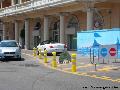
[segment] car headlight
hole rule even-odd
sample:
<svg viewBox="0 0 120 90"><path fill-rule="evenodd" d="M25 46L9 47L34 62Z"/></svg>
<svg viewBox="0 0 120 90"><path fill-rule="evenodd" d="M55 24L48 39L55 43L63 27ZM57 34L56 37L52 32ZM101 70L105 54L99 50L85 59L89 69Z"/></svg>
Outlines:
<svg viewBox="0 0 120 90"><path fill-rule="evenodd" d="M22 51L20 49L16 49L16 53L20 53Z"/></svg>

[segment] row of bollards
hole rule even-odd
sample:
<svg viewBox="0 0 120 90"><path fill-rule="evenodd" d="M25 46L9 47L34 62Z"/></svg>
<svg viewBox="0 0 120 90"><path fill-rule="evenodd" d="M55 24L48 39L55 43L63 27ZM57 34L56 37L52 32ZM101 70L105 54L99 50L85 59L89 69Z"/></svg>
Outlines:
<svg viewBox="0 0 120 90"><path fill-rule="evenodd" d="M71 62L72 62L71 70L72 72L76 72L77 71L76 68L76 54L72 54L71 56L72 58ZM56 56L56 52L52 52L52 56L53 54L52 59L52 63L51 64L53 68L57 68L57 63ZM48 63L47 52L47 50L44 50L44 56L43 60L44 58L44 63ZM42 59L42 55L40 47L38 50L38 55L39 59ZM36 57L37 55L37 48L34 47L33 50L33 56Z"/></svg>

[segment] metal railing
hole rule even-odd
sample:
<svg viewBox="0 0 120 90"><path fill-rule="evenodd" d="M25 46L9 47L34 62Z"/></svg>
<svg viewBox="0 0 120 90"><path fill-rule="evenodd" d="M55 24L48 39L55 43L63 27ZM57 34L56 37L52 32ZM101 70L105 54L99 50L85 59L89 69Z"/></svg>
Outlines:
<svg viewBox="0 0 120 90"><path fill-rule="evenodd" d="M4 8L0 9L0 17L2 17L12 15L26 12L34 10L40 10L38 9L53 7L65 4L70 3L72 3L79 0L35 0L33 1L28 1L24 3L20 4L18 4Z"/></svg>

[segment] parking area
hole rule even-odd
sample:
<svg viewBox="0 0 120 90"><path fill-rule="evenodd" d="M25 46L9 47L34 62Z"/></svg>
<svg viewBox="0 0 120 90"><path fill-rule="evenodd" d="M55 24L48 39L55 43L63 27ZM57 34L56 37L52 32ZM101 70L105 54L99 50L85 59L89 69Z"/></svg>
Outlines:
<svg viewBox="0 0 120 90"><path fill-rule="evenodd" d="M72 67L73 63L72 62L66 63L68 62L65 62L62 64L59 63L59 57L61 56L57 56L56 59L56 67L54 67L52 66L53 60L53 56L47 56L47 63L44 62L44 56L40 57L42 58L40 60L38 54L37 56L33 56L33 51L31 50L22 50L22 54L28 55L28 56L33 58L33 62L34 61L38 63L42 64L46 67L57 70L67 73L75 74L76 75L89 77L94 78L105 80L109 81L116 82L120 83L120 61L119 59L113 60L104 60L104 62L103 64L103 60L100 60L98 64L98 60L96 57L94 61L96 63L91 63L90 58L88 57L81 57L78 55L77 55L76 60L76 72L72 72ZM70 55L74 53L77 54L77 53L75 52L77 51L69 51Z"/></svg>

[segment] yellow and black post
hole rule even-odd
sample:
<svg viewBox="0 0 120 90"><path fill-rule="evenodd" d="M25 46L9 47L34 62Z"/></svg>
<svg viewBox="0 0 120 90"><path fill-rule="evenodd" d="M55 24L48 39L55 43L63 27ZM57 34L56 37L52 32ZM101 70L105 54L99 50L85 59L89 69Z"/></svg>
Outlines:
<svg viewBox="0 0 120 90"><path fill-rule="evenodd" d="M36 54L36 50L37 50L34 46L33 51L33 55L35 58Z"/></svg>
<svg viewBox="0 0 120 90"><path fill-rule="evenodd" d="M72 54L71 58L72 56L72 61L71 59L72 63L72 69L71 67L72 71L72 72L76 72L76 54Z"/></svg>
<svg viewBox="0 0 120 90"><path fill-rule="evenodd" d="M40 60L41 59L42 59L41 49L39 48L38 47L39 56L38 54Z"/></svg>
<svg viewBox="0 0 120 90"><path fill-rule="evenodd" d="M44 63L47 63L47 50L44 50Z"/></svg>
<svg viewBox="0 0 120 90"><path fill-rule="evenodd" d="M52 67L56 68L57 67L56 56L56 52L52 52L53 56L52 65Z"/></svg>

